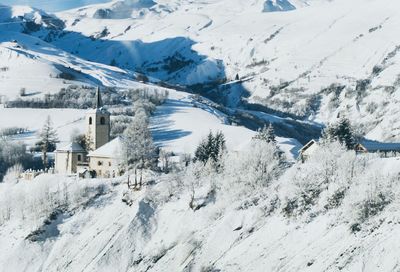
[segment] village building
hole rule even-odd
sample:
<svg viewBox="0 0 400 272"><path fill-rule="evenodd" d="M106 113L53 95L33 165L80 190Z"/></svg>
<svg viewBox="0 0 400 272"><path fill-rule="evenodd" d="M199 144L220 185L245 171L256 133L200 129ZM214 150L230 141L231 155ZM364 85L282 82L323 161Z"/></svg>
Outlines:
<svg viewBox="0 0 400 272"><path fill-rule="evenodd" d="M110 113L102 106L102 102L100 92L98 88L96 95L96 108L89 110L86 114L86 123L87 127L86 132L86 137L88 146L88 150L93 151L99 148L104 145L110 141Z"/></svg>
<svg viewBox="0 0 400 272"><path fill-rule="evenodd" d="M77 143L70 143L65 146L56 150L55 153L55 172L62 174L69 174L67 175L73 174L77 172L78 164L82 163L86 161L86 151L82 147L82 146Z"/></svg>
<svg viewBox="0 0 400 272"><path fill-rule="evenodd" d="M387 143L370 140L365 139L355 146L355 150L358 154L369 153L378 153L384 157L388 157L389 155L393 156L397 156L400 152L400 143Z"/></svg>
<svg viewBox="0 0 400 272"><path fill-rule="evenodd" d="M100 90L97 88L96 97L96 107L88 111L85 118L86 130L85 137L88 151L79 144L75 142L69 143L65 146L56 150L55 155L55 172L61 174L67 174L69 175L78 173L80 177L85 178L90 177L114 177L121 174L121 160L122 140L118 137L110 142L110 113L103 107L101 97Z"/></svg>
<svg viewBox="0 0 400 272"><path fill-rule="evenodd" d="M305 144L299 151L299 159L303 162L304 162L315 152L318 147L318 144L316 140L312 140Z"/></svg>
<svg viewBox="0 0 400 272"><path fill-rule="evenodd" d="M89 169L95 172L97 177L111 178L112 177L119 176L123 173L122 166L123 159L122 154L123 147L122 145L122 141L121 137L118 137L113 140L109 142L95 151L89 152L88 156L89 158Z"/></svg>
<svg viewBox="0 0 400 272"><path fill-rule="evenodd" d="M398 156L400 153L400 143L389 143L381 142L365 139L360 142L360 143L356 144L354 149L357 154L362 155L360 154L376 153L384 157L389 157ZM299 151L299 159L304 162L317 150L318 146L318 142L316 140L312 140L305 144Z"/></svg>

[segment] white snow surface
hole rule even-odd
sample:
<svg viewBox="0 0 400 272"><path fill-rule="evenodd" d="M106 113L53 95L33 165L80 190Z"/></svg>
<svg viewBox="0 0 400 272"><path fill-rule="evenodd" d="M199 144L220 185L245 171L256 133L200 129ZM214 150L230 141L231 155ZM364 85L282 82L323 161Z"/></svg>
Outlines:
<svg viewBox="0 0 400 272"><path fill-rule="evenodd" d="M130 88L148 86L135 81L137 71L173 84L189 85L217 81L217 91L228 89L229 108L237 106L245 93L252 102L262 103L276 110L304 116L304 122L327 124L343 114L362 127L371 140L400 140L399 101L399 46L400 2L393 0L312 0L210 0L200 1L181 0L119 1L61 12L53 16L29 7L0 8L0 99L16 99L20 88L26 87L30 98L53 92L71 84L103 85ZM244 198L233 184L218 184L228 186L196 212L189 208L191 190L181 190L183 175L145 176L146 186L140 191L126 192L126 176L117 179L84 180L58 175L42 175L31 181L8 179L8 183L0 183L0 271L319 271L399 271L399 188L400 158L360 157L361 170L343 159L343 166L358 178L350 184L346 175L344 185L337 181L343 173L324 181L331 165L340 165L342 156L331 151L339 160L325 160L332 153L320 154L321 167L317 159L309 164L295 164L268 188L253 188ZM246 149L255 132L243 127L228 125L227 116L213 107L199 102L187 93L170 90L170 96L150 120L155 144L175 153L192 153L199 141L211 131L223 131L229 150L235 154ZM0 128L19 126L31 131L13 139L33 144L48 115L52 118L62 144L69 142L72 130L84 131L84 110L52 109L10 109L0 106ZM327 182L329 186L303 217L289 218L273 208L288 202L295 193L304 197L303 202ZM363 222L361 231L350 232L363 200L373 206L374 196L381 190L390 200L383 209ZM290 160L294 160L300 145L295 139L277 137L278 144ZM324 201L342 185L347 190L340 207L327 210ZM253 111L252 113L273 123L282 123L293 118ZM65 81L54 76L64 70L77 72L77 80ZM208 197L208 183L196 189L196 202ZM49 221L48 216L59 203L60 213ZM335 82L344 88L321 91ZM357 81L368 79L370 83L364 90ZM127 197L133 200L130 207L120 200ZM241 183L247 180L238 173L233 173ZM201 180L212 183L214 176L210 175ZM27 21L36 23L29 29L25 27ZM242 80L234 80L237 73ZM306 187L298 187L303 181Z"/></svg>
<svg viewBox="0 0 400 272"><path fill-rule="evenodd" d="M88 156L109 158L117 158L122 159L123 142L122 141L121 137L117 137L99 148L91 152L89 152Z"/></svg>

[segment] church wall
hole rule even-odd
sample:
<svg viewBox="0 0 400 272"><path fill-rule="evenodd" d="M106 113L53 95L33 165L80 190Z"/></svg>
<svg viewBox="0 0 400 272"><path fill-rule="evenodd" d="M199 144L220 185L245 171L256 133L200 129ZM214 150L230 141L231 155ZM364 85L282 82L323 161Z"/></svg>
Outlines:
<svg viewBox="0 0 400 272"><path fill-rule="evenodd" d="M58 151L56 154L55 159L55 169L56 173L63 174L73 174L77 172L77 166L78 162L81 162L85 160L85 154L83 153L67 152ZM77 160L79 155L81 157L81 161Z"/></svg>

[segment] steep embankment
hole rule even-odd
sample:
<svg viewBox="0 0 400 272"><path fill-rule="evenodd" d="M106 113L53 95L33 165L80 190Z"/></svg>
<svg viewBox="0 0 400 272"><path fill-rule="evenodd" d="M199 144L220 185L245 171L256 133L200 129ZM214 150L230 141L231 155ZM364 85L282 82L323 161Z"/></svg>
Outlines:
<svg viewBox="0 0 400 272"><path fill-rule="evenodd" d="M265 187L249 183L258 174L251 172L248 180L241 181L237 174L245 176L246 171L232 175L227 172L222 175L198 169L189 172L160 176L146 176L147 181L155 180L138 191L126 192L125 178L112 180L98 180L77 182L69 178L58 176L41 176L33 182L27 182L0 184L1 204L0 253L0 269L20 271L135 271L353 271L397 271L400 259L396 253L399 249L398 182L399 159L358 158L333 145L330 151L335 156L327 156L326 149L305 165L295 165L278 180ZM194 185L196 209L192 210L189 206L192 184L190 172L199 170L201 175ZM250 162L244 158L236 160L246 165ZM213 179L216 183L216 189L210 191ZM241 157L242 153L236 153L235 157ZM380 168L380 176L375 174Z"/></svg>

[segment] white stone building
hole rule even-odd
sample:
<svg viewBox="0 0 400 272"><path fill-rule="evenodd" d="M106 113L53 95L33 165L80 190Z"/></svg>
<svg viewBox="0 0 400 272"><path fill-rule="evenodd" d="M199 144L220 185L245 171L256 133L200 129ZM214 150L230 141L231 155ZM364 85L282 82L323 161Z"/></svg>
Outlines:
<svg viewBox="0 0 400 272"><path fill-rule="evenodd" d="M65 146L56 150L55 153L55 172L62 174L68 174L68 175L76 173L77 171L78 164L86 162L86 156L87 152L82 148L82 146L77 143L70 143Z"/></svg>
<svg viewBox="0 0 400 272"><path fill-rule="evenodd" d="M118 176L122 174L123 172L122 164L123 160L122 149L123 151L122 140L120 137L118 137L99 148L94 151L88 153L89 161L89 169L95 172L97 177L101 177L108 178Z"/></svg>

